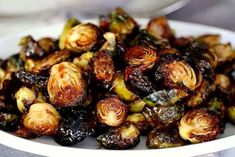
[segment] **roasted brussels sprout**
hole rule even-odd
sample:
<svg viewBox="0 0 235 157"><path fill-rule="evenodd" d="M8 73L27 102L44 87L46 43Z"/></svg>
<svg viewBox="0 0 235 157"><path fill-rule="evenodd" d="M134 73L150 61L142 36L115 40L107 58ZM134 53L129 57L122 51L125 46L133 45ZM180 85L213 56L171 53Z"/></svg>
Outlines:
<svg viewBox="0 0 235 157"><path fill-rule="evenodd" d="M180 137L177 129L173 128L159 129L155 128L148 134L146 142L146 146L151 149L156 149L165 148L176 147L184 145L184 142Z"/></svg>
<svg viewBox="0 0 235 157"><path fill-rule="evenodd" d="M80 105L83 101L85 97L86 93L86 86L87 88L86 82L83 77L81 73L81 70L74 64L70 62L62 62L60 63L55 65L51 68L50 72L50 76L48 81L47 88L50 100L51 103L56 106L63 107L73 106Z"/></svg>
<svg viewBox="0 0 235 157"><path fill-rule="evenodd" d="M159 75L163 78L164 84L165 86L178 89L182 89L195 90L198 81L197 76L195 71L186 61L182 60L174 60L170 62L165 62L159 65L156 72L155 73L155 78L157 78L158 80Z"/></svg>
<svg viewBox="0 0 235 157"><path fill-rule="evenodd" d="M32 36L25 36L20 39L19 45L21 46L20 57L23 61L24 60L28 58L37 59L44 57L46 54L39 44L34 40Z"/></svg>
<svg viewBox="0 0 235 157"><path fill-rule="evenodd" d="M164 105L166 106L158 105L152 107L146 106L145 106L143 110L143 113L146 119L146 120L150 126L154 128L154 127L159 128L164 128L169 126L173 124L175 124L180 120L184 113L184 106L175 104L173 105Z"/></svg>
<svg viewBox="0 0 235 157"><path fill-rule="evenodd" d="M3 61L3 64L2 62L1 66L5 72L16 72L23 69L23 61L20 59L18 54L17 54L10 56L10 57Z"/></svg>
<svg viewBox="0 0 235 157"><path fill-rule="evenodd" d="M77 57L73 59L73 63L83 70L87 70L90 69L90 65L89 64L94 55L94 53L92 52L87 51L89 52L84 53L79 57Z"/></svg>
<svg viewBox="0 0 235 157"><path fill-rule="evenodd" d="M219 44L221 40L221 36L218 34L207 34L205 35L200 36L199 35L198 40L203 42L210 46L213 46Z"/></svg>
<svg viewBox="0 0 235 157"><path fill-rule="evenodd" d="M15 134L20 137L24 138L31 139L37 136L33 133L23 125L21 125L19 126L18 127L16 131L14 131L14 135Z"/></svg>
<svg viewBox="0 0 235 157"><path fill-rule="evenodd" d="M153 19L148 23L147 28L148 31L157 38L163 38L170 39L172 37L172 33L170 29L170 27L166 18L162 16L163 17L158 17Z"/></svg>
<svg viewBox="0 0 235 157"><path fill-rule="evenodd" d="M201 84L191 95L188 99L186 104L188 105L186 106L192 107L196 107L200 105L205 101L206 101L206 100L210 93L210 88L209 84L210 85L208 81L207 80L203 80Z"/></svg>
<svg viewBox="0 0 235 157"><path fill-rule="evenodd" d="M99 28L95 25L90 23L86 23L84 24L80 24L74 27L67 32L64 43L65 47L66 48L74 52L78 53L86 51L90 51L97 50L96 46L101 42L101 36L102 38Z"/></svg>
<svg viewBox="0 0 235 157"><path fill-rule="evenodd" d="M124 76L122 74L118 73L117 73L114 78L113 84L112 87L113 91L122 99L126 101L132 101L136 99L138 97L135 94L128 90L125 84Z"/></svg>
<svg viewBox="0 0 235 157"><path fill-rule="evenodd" d="M65 42L67 35L67 34L69 31L71 29L77 25L78 25L82 22L79 21L75 18L70 18L70 20L69 18L64 26L63 30L59 39L59 47L60 49L64 49L65 47Z"/></svg>
<svg viewBox="0 0 235 157"><path fill-rule="evenodd" d="M6 113L0 112L0 129L7 131L14 131L16 130L18 125L19 125L19 119L17 115L9 113Z"/></svg>
<svg viewBox="0 0 235 157"><path fill-rule="evenodd" d="M179 133L182 138L191 142L192 143L198 143L207 141L215 139L216 137L220 132L219 122L219 118L210 114L207 109L198 109L187 112L181 119L178 129L179 127Z"/></svg>
<svg viewBox="0 0 235 157"><path fill-rule="evenodd" d="M135 146L139 143L140 132L139 131L133 124L129 123L126 123L120 126L120 127L109 130L110 131L97 137L97 141L100 142L103 147L107 149L127 149L131 148Z"/></svg>
<svg viewBox="0 0 235 157"><path fill-rule="evenodd" d="M137 113L142 112L143 109L146 104L143 100L139 99L137 100L136 100L128 104L129 110L130 112Z"/></svg>
<svg viewBox="0 0 235 157"><path fill-rule="evenodd" d="M212 48L214 51L218 59L218 61L219 63L231 60L235 58L235 54L230 43L226 43L228 44L218 44L213 46Z"/></svg>
<svg viewBox="0 0 235 157"><path fill-rule="evenodd" d="M117 44L116 41L116 37L114 33L110 32L106 32L103 36L106 40L106 41L102 46L100 49L101 50L105 50L112 53L114 50L115 52L116 44Z"/></svg>
<svg viewBox="0 0 235 157"><path fill-rule="evenodd" d="M143 99L145 103L149 106L162 105L169 105L174 104L181 99L189 95L185 92L181 90L173 89L170 90L163 90L157 91L147 96Z"/></svg>
<svg viewBox="0 0 235 157"><path fill-rule="evenodd" d="M20 72L16 72L15 75L17 79L21 81L24 85L29 86L38 87L40 89L45 89L47 85L47 82L48 78L46 77L37 75L29 72L23 71L18 71Z"/></svg>
<svg viewBox="0 0 235 157"><path fill-rule="evenodd" d="M15 97L17 102L17 106L20 112L24 113L25 112L26 112L30 105L35 102L36 97L35 92L30 89L26 87L22 87L16 92Z"/></svg>
<svg viewBox="0 0 235 157"><path fill-rule="evenodd" d="M23 119L23 123L25 127L37 135L53 135L58 127L59 125L59 121L60 117L58 112L56 110L51 104L45 103L35 103L31 105L29 111L25 116Z"/></svg>
<svg viewBox="0 0 235 157"><path fill-rule="evenodd" d="M56 45L58 45L57 41L51 38L47 37L43 38L42 38L38 40L38 41L39 46L43 49L44 52L48 54L52 52L54 52L58 50L58 46Z"/></svg>
<svg viewBox="0 0 235 157"><path fill-rule="evenodd" d="M235 106L228 106L226 109L226 113L229 121L235 125Z"/></svg>
<svg viewBox="0 0 235 157"><path fill-rule="evenodd" d="M125 81L126 81L128 86L131 90L132 91L139 96L143 97L148 95L154 92L155 91L154 86L150 80L149 80L147 76L143 75L143 74L140 69L135 68L131 68L127 67L125 71Z"/></svg>
<svg viewBox="0 0 235 157"><path fill-rule="evenodd" d="M122 34L125 35L129 35L138 31L139 28L137 24L133 18L131 17L120 8L117 8L111 12L110 17L110 23L109 28L111 32L116 33Z"/></svg>
<svg viewBox="0 0 235 157"><path fill-rule="evenodd" d="M104 51L98 51L93 58L91 64L92 62L92 67L94 78L98 83L98 85L100 85L104 87L104 88L108 88L111 84L114 77L115 71L115 69L111 55L108 52Z"/></svg>
<svg viewBox="0 0 235 157"><path fill-rule="evenodd" d="M35 63L35 65L32 70L34 73L38 73L49 70L52 66L58 63L65 61L70 57L70 52L66 50L60 50L62 51L58 51L50 55L39 61Z"/></svg>
<svg viewBox="0 0 235 157"><path fill-rule="evenodd" d="M152 49L148 47L138 46L134 46L130 48L129 48L127 52L125 54L125 60L127 64L131 67L135 67L142 66L142 68L147 69L152 68L159 57L158 56L156 52Z"/></svg>
<svg viewBox="0 0 235 157"><path fill-rule="evenodd" d="M142 135L145 135L147 132L149 128L148 124L146 122L144 115L141 113L134 113L130 115L128 115L128 116L126 120L126 121L131 123L135 125L138 130L139 130Z"/></svg>
<svg viewBox="0 0 235 157"><path fill-rule="evenodd" d="M210 112L220 117L220 118L224 118L225 112L225 105L223 101L215 97L211 98L210 98L208 102L207 101L206 106Z"/></svg>
<svg viewBox="0 0 235 157"><path fill-rule="evenodd" d="M230 91L231 83L231 82L228 76L227 76L223 74L216 74L215 77L214 83L215 85L221 92L226 93Z"/></svg>
<svg viewBox="0 0 235 157"><path fill-rule="evenodd" d="M87 123L84 122L84 113L80 113L74 118L75 117L70 117L61 123L56 132L54 139L58 144L67 146L72 145L73 145L84 140L88 134L88 127Z"/></svg>
<svg viewBox="0 0 235 157"><path fill-rule="evenodd" d="M100 101L96 104L96 112L99 122L105 124L109 126L119 126L120 124L124 122L127 116L127 107L123 102L118 99L114 97L109 97L111 98L107 98Z"/></svg>
<svg viewBox="0 0 235 157"><path fill-rule="evenodd" d="M34 66L35 68L36 62L37 61L30 59L26 59L24 65L24 67L25 71L29 71L30 72L31 71L32 73Z"/></svg>

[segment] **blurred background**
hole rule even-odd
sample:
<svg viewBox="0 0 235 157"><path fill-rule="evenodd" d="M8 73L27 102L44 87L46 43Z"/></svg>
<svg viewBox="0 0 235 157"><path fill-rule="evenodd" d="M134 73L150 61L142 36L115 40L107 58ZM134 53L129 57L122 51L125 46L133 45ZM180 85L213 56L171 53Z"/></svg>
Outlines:
<svg viewBox="0 0 235 157"><path fill-rule="evenodd" d="M77 17L78 19L93 18L97 18L101 14L105 14L113 8L117 6L123 7L130 14L135 17L152 17L161 15L165 15L170 19L205 24L235 31L235 22L234 18L235 12L235 0L115 0L62 0L37 0L39 1L31 0L0 0L0 37L2 37L29 29L36 29L45 26L64 22L68 17ZM0 144L0 157L39 157L38 155L30 154L9 148ZM203 157L233 157L235 153L235 149L226 150L226 151L205 155Z"/></svg>

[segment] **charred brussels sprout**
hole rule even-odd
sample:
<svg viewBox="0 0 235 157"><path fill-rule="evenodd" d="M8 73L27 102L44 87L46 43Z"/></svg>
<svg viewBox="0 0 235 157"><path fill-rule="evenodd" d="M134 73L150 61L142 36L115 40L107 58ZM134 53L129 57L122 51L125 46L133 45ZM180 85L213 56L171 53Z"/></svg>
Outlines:
<svg viewBox="0 0 235 157"><path fill-rule="evenodd" d="M129 109L129 111L135 113L143 112L142 111L143 109L146 104L143 100L139 99L137 100L136 100L132 102L129 104L128 103Z"/></svg>
<svg viewBox="0 0 235 157"><path fill-rule="evenodd" d="M18 126L17 130L14 131L14 135L15 134L20 137L24 138L31 139L37 136L33 133L27 128L23 125L19 125L21 126Z"/></svg>
<svg viewBox="0 0 235 157"><path fill-rule="evenodd" d="M67 32L64 43L66 48L74 52L79 53L85 51L92 51L97 49L96 47L100 42L101 34L99 29L96 25L89 23L85 23L87 24L80 24L74 27Z"/></svg>
<svg viewBox="0 0 235 157"><path fill-rule="evenodd" d="M126 121L131 123L135 125L140 132L141 134L145 135L148 130L148 128L149 128L147 123L146 122L144 115L141 113L134 113L130 115L128 115L128 116L126 120Z"/></svg>
<svg viewBox="0 0 235 157"><path fill-rule="evenodd" d="M210 85L208 81L204 79L201 84L191 95L188 99L186 104L188 105L186 106L192 107L196 107L200 105L204 102L205 102L207 98L210 93L210 88L209 84Z"/></svg>
<svg viewBox="0 0 235 157"><path fill-rule="evenodd" d="M198 40L203 42L210 46L213 46L220 43L221 39L221 36L218 34L207 34L205 35L200 36L199 35Z"/></svg>
<svg viewBox="0 0 235 157"><path fill-rule="evenodd" d="M140 69L135 68L131 68L127 67L125 71L125 81L126 81L129 88L135 93L139 96L143 97L154 92L154 87L152 83L147 76L143 75L143 74Z"/></svg>
<svg viewBox="0 0 235 157"><path fill-rule="evenodd" d="M127 107L123 102L118 99L114 97L109 97L111 98L107 98L100 101L96 104L96 112L99 122L110 126L118 126L125 121L125 120L127 116Z"/></svg>
<svg viewBox="0 0 235 157"><path fill-rule="evenodd" d="M110 23L109 28L111 32L116 33L127 35L129 35L133 33L137 30L138 30L138 26L137 24L132 17L131 17L120 8L117 8L111 12L110 17Z"/></svg>
<svg viewBox="0 0 235 157"><path fill-rule="evenodd" d="M223 101L215 97L214 97L210 99L209 100L206 105L206 106L208 109L210 111L214 114L220 117L220 118L224 118L225 112L225 106Z"/></svg>
<svg viewBox="0 0 235 157"><path fill-rule="evenodd" d="M46 54L39 44L38 43L38 42L34 40L32 36L26 36L22 38L21 37L19 44L21 47L20 55L22 60L25 60L27 58L38 59L44 57Z"/></svg>
<svg viewBox="0 0 235 157"><path fill-rule="evenodd" d="M94 53L92 52L87 51L89 52L84 53L79 57L77 57L73 59L73 63L83 70L87 70L91 68L90 67L89 62L90 64L92 57L93 59Z"/></svg>
<svg viewBox="0 0 235 157"><path fill-rule="evenodd" d="M108 52L104 51L97 51L95 55L92 60L92 66L93 74L95 78L94 78L98 83L98 85L103 86L101 87L108 88L111 84L114 77L115 71L115 69L114 64L111 56Z"/></svg>
<svg viewBox="0 0 235 157"><path fill-rule="evenodd" d="M114 92L122 99L126 101L131 101L136 99L138 97L135 94L128 90L125 84L124 77L122 74L118 73L117 73L114 78L113 84L112 87Z"/></svg>
<svg viewBox="0 0 235 157"><path fill-rule="evenodd" d="M235 58L235 54L230 43L226 43L228 44L218 44L213 46L212 48L214 51L218 59L218 61L219 63L231 60Z"/></svg>
<svg viewBox="0 0 235 157"><path fill-rule="evenodd" d="M207 112L209 111L205 109L195 109L197 110L190 111L185 114L182 118L179 125L179 133L182 138L191 142L192 143L198 143L207 141L215 139L218 134L220 133L219 120L217 116L214 116Z"/></svg>
<svg viewBox="0 0 235 157"><path fill-rule="evenodd" d="M184 113L184 106L174 104L176 105L170 105L164 106L158 105L151 107L145 106L143 110L143 113L146 119L146 120L151 127L162 128L164 128L176 123L180 120Z"/></svg>
<svg viewBox="0 0 235 157"><path fill-rule="evenodd" d="M166 86L178 88L186 88L190 90L195 90L197 84L197 80L196 73L192 67L187 63L184 61L172 61L174 62L166 63L163 65L162 66L162 72L164 79L164 83Z"/></svg>
<svg viewBox="0 0 235 157"><path fill-rule="evenodd" d="M59 121L60 117L58 113L55 108L51 105L47 103L36 103L31 105L29 111L25 116L23 120L23 125L37 135L53 135L58 127L59 125Z"/></svg>
<svg viewBox="0 0 235 157"><path fill-rule="evenodd" d="M140 134L139 130L132 124L130 123L126 123L120 126L120 127L109 130L108 132L97 137L97 141L100 142L103 147L107 149L127 149L135 147L139 142Z"/></svg>
<svg viewBox="0 0 235 157"><path fill-rule="evenodd" d="M48 56L41 60L36 62L34 68L33 66L32 70L34 73L38 73L49 70L52 66L58 63L62 62L66 60L70 57L70 52L66 50L60 50L62 51L58 51Z"/></svg>
<svg viewBox="0 0 235 157"><path fill-rule="evenodd" d="M177 129L174 128L160 129L155 128L148 134L146 142L146 146L151 149L156 149L165 148L176 147L184 145L184 142L180 137Z"/></svg>
<svg viewBox="0 0 235 157"><path fill-rule="evenodd" d="M0 112L0 129L7 131L12 131L16 130L18 125L19 125L19 119L17 115L9 113L6 113Z"/></svg>
<svg viewBox="0 0 235 157"><path fill-rule="evenodd" d="M148 24L147 29L149 32L157 38L165 38L170 39L172 37L172 33L171 32L170 27L166 18L164 17L159 17L152 19Z"/></svg>
<svg viewBox="0 0 235 157"><path fill-rule="evenodd" d="M18 54L17 54L10 56L10 57L3 61L3 64L2 62L1 66L5 72L16 72L23 69L23 61L20 59Z"/></svg>
<svg viewBox="0 0 235 157"><path fill-rule="evenodd" d="M38 43L39 45L43 50L45 52L48 54L52 52L56 52L54 51L58 50L57 41L51 38L47 37L43 38L42 38L38 40Z"/></svg>
<svg viewBox="0 0 235 157"><path fill-rule="evenodd" d="M20 112L24 113L25 112L26 112L30 105L35 101L36 97L35 92L30 89L26 87L22 87L16 92L15 97L17 102L17 106Z"/></svg>
<svg viewBox="0 0 235 157"><path fill-rule="evenodd" d="M65 42L68 31L77 25L80 24L80 20L79 22L76 18L71 18L67 20L66 24L65 24L61 35L59 39L59 47L60 49L64 49L65 47Z"/></svg>
<svg viewBox="0 0 235 157"><path fill-rule="evenodd" d="M229 120L231 122L234 124L235 124L235 106L228 106L226 109L226 113Z"/></svg>
<svg viewBox="0 0 235 157"><path fill-rule="evenodd" d="M214 83L217 88L222 92L224 93L228 93L230 91L231 83L230 78L227 76L223 74L216 74Z"/></svg>
<svg viewBox="0 0 235 157"><path fill-rule="evenodd" d="M136 67L141 66L145 69L147 69L152 68L159 57L158 56L156 52L152 49L148 47L138 46L134 46L130 48L129 48L127 52L125 54L125 60L127 64L131 67Z"/></svg>
<svg viewBox="0 0 235 157"><path fill-rule="evenodd" d="M82 103L85 97L86 93L86 82L83 77L81 73L81 70L74 64L70 62L63 62L53 66L50 71L50 76L48 81L47 88L50 100L51 103L57 106L62 107L74 106L78 105Z"/></svg>
<svg viewBox="0 0 235 157"><path fill-rule="evenodd" d="M185 92L181 90L173 89L169 90L163 90L157 91L147 96L143 99L145 103L149 105L149 106L160 105L169 105L174 104L181 99L189 95Z"/></svg>
<svg viewBox="0 0 235 157"><path fill-rule="evenodd" d="M28 86L37 87L40 89L45 89L47 85L47 82L48 78L43 76L37 75L29 72L23 71L18 71L20 72L16 72L15 75L17 79L21 81L24 85Z"/></svg>

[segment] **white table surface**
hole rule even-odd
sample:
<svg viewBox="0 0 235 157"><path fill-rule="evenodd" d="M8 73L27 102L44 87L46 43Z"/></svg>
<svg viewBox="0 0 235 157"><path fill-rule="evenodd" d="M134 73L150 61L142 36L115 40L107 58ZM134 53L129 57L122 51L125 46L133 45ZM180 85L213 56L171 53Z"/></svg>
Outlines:
<svg viewBox="0 0 235 157"><path fill-rule="evenodd" d="M166 16L170 19L198 23L216 26L235 31L235 22L234 18L235 12L235 0L193 0L183 8ZM11 30L7 29L7 27L3 27L9 20L0 16L0 36L4 36L9 34L9 32L13 33L27 29L27 28L38 27L45 25L56 23L63 21L66 18L62 15L58 15L56 19L51 20L50 18L47 18L42 22L35 21L34 23L30 22L31 23L21 23L18 29L14 28L10 28ZM38 155L32 154L16 150L5 146L0 144L0 157L41 157ZM219 152L202 156L204 157L235 157L235 148ZM70 14L66 16L71 16ZM79 16L78 14L74 16ZM11 22L14 20L10 21Z"/></svg>

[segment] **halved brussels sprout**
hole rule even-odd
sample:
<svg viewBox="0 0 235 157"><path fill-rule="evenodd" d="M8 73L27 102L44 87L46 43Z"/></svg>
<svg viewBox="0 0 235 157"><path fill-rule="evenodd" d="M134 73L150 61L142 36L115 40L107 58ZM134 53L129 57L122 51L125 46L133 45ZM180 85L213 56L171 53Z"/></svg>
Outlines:
<svg viewBox="0 0 235 157"><path fill-rule="evenodd" d="M21 125L16 129L18 130L14 131L14 135L15 134L20 137L30 139L35 137L37 136L33 133L27 128L23 125Z"/></svg>
<svg viewBox="0 0 235 157"><path fill-rule="evenodd" d="M109 52L113 52L115 50L116 46L116 37L114 33L110 32L106 32L103 36L106 40L106 41L102 46L100 49L101 51L104 50Z"/></svg>
<svg viewBox="0 0 235 157"><path fill-rule="evenodd" d="M61 50L59 51L58 51L48 56L43 59L36 62L35 65L32 70L35 73L40 73L40 72L49 70L52 66L56 64L64 61L70 57L70 52L66 50Z"/></svg>
<svg viewBox="0 0 235 157"><path fill-rule="evenodd" d="M127 67L125 71L125 81L126 81L128 86L131 90L132 91L139 96L143 97L148 95L154 92L155 91L154 86L147 76L143 75L143 74L140 69Z"/></svg>
<svg viewBox="0 0 235 157"><path fill-rule="evenodd" d="M152 68L159 57L158 56L156 52L152 49L148 47L140 46L134 46L130 48L129 48L125 54L124 57L127 64L131 67L136 67L141 66L145 69L147 69Z"/></svg>
<svg viewBox="0 0 235 157"><path fill-rule="evenodd" d="M155 19L150 20L147 26L147 30L153 35L157 38L163 38L170 39L172 37L172 33L170 27L166 18L167 17L160 16L162 17L153 18Z"/></svg>
<svg viewBox="0 0 235 157"><path fill-rule="evenodd" d="M69 18L64 26L63 30L59 39L59 47L60 49L64 49L65 47L65 42L68 31L77 25L81 23L80 21L79 21L75 18L70 18L70 20Z"/></svg>
<svg viewBox="0 0 235 157"><path fill-rule="evenodd" d="M78 105L82 103L85 97L86 93L86 86L87 88L86 82L83 77L81 73L81 70L74 64L70 62L62 62L60 63L55 65L51 68L50 72L50 76L48 81L47 88L50 100L51 103L56 106L63 107L74 106Z"/></svg>
<svg viewBox="0 0 235 157"><path fill-rule="evenodd" d="M188 96L189 95L185 92L181 90L173 89L169 90L163 90L157 91L145 97L144 97L143 101L149 106L162 105L170 105L174 104L181 99Z"/></svg>
<svg viewBox="0 0 235 157"><path fill-rule="evenodd" d="M135 32L135 30L138 30L138 26L134 19L131 17L125 12L120 8L117 8L111 12L110 17L110 23L109 28L111 32L116 33L127 35L131 34Z"/></svg>
<svg viewBox="0 0 235 157"><path fill-rule="evenodd" d="M207 109L198 109L187 112L181 119L178 129L179 127L179 133L182 138L191 142L192 143L198 143L208 141L215 139L218 134L220 133L220 129L219 125L220 122L218 117L210 114Z"/></svg>
<svg viewBox="0 0 235 157"><path fill-rule="evenodd" d="M127 122L127 123L124 124L117 128L114 128L108 131L108 132L97 137L97 140L104 148L109 149L127 149L135 147L139 142L140 134L139 130L132 124Z"/></svg>
<svg viewBox="0 0 235 157"><path fill-rule="evenodd" d="M177 129L173 128L159 129L155 128L148 134L146 142L146 146L151 149L156 149L165 148L176 147L184 145L184 142L180 137Z"/></svg>
<svg viewBox="0 0 235 157"><path fill-rule="evenodd" d="M128 109L126 105L121 101L118 99L114 97L109 97L111 98L107 98L100 101L96 104L96 114L98 119L100 123L105 124L109 126L118 126L125 121L126 117L127 117L127 113Z"/></svg>
<svg viewBox="0 0 235 157"><path fill-rule="evenodd" d="M231 81L230 81L229 77L223 74L216 74L215 78L214 83L219 90L225 93L227 93L230 89L231 85Z"/></svg>
<svg viewBox="0 0 235 157"><path fill-rule="evenodd" d="M235 125L235 106L229 106L227 107L226 108L226 113L229 120L229 121Z"/></svg>
<svg viewBox="0 0 235 157"><path fill-rule="evenodd" d="M180 89L184 88L194 91L197 85L197 77L196 73L192 67L186 62L182 60L176 61L178 60L174 60L171 62L167 63L163 63L163 65L161 65L161 74L163 75L164 81L165 86L174 88L178 88Z"/></svg>
<svg viewBox="0 0 235 157"><path fill-rule="evenodd" d="M115 73L115 69L113 61L111 56L108 52L104 51L97 51L95 55L92 60L92 66L93 72L95 79L98 83L98 85L100 85L105 88L108 88L111 84Z"/></svg>
<svg viewBox="0 0 235 157"><path fill-rule="evenodd" d="M34 60L30 59L26 59L24 65L25 72L26 71L32 72L34 67L35 67L35 66L37 62Z"/></svg>
<svg viewBox="0 0 235 157"><path fill-rule="evenodd" d="M3 61L3 64L2 62L1 66L5 72L16 72L23 69L23 61L19 58L19 54L17 54L10 56L10 57Z"/></svg>
<svg viewBox="0 0 235 157"><path fill-rule="evenodd" d="M207 34L205 35L200 36L199 35L198 40L203 42L210 46L213 46L220 43L221 41L221 36L218 34Z"/></svg>
<svg viewBox="0 0 235 157"><path fill-rule="evenodd" d="M177 38L175 37L170 40L171 44L171 46L181 51L185 50L191 43L195 40L193 36L188 36L184 37L179 37Z"/></svg>
<svg viewBox="0 0 235 157"><path fill-rule="evenodd" d="M129 110L129 111L134 113L138 113L142 112L143 109L146 104L142 99L137 99L139 100L136 100L128 104Z"/></svg>
<svg viewBox="0 0 235 157"><path fill-rule="evenodd" d="M23 123L25 127L32 131L34 133L38 135L53 135L58 127L59 125L59 121L60 117L58 112L56 110L51 104L45 103L36 103L31 105L28 113L27 113L23 119Z"/></svg>
<svg viewBox="0 0 235 157"><path fill-rule="evenodd" d="M225 105L223 101L215 97L211 98L210 98L208 102L207 101L206 106L208 109L210 111L214 114L220 117L221 119L224 118L225 112Z"/></svg>
<svg viewBox="0 0 235 157"><path fill-rule="evenodd" d="M90 23L86 23L84 24L80 24L74 27L67 32L64 43L65 47L66 48L74 52L79 53L85 51L93 51L94 49L100 41L101 34L99 28L95 25Z"/></svg>
<svg viewBox="0 0 235 157"><path fill-rule="evenodd" d="M89 52L84 53L80 56L73 59L73 63L83 70L87 70L91 67L90 66L89 64L94 55L94 54L95 53L91 52L87 51Z"/></svg>
<svg viewBox="0 0 235 157"><path fill-rule="evenodd" d="M38 42L39 45L43 50L45 52L48 54L52 52L54 52L58 50L58 46L56 45L58 45L57 41L52 38L46 37L39 39Z"/></svg>
<svg viewBox="0 0 235 157"><path fill-rule="evenodd" d="M122 74L118 73L114 76L114 79L112 87L113 91L122 99L126 101L132 101L136 99L138 97L135 94L128 90L125 84L124 77Z"/></svg>
<svg viewBox="0 0 235 157"><path fill-rule="evenodd" d="M12 131L16 130L19 123L19 117L17 115L9 113L6 113L0 112L0 129L3 130L8 131Z"/></svg>
<svg viewBox="0 0 235 157"><path fill-rule="evenodd" d="M17 106L20 112L24 113L25 112L26 112L30 105L35 101L36 97L35 92L30 89L26 87L22 87L16 92L15 96L17 104Z"/></svg>
<svg viewBox="0 0 235 157"><path fill-rule="evenodd" d="M202 104L207 98L210 92L210 88L209 84L210 85L208 81L204 79L203 80L200 86L194 91L193 92L192 94L187 101L187 106L192 107L196 107Z"/></svg>
<svg viewBox="0 0 235 157"><path fill-rule="evenodd" d="M234 52L230 43L226 43L228 44L218 44L213 46L212 48L214 51L218 59L218 61L219 63L231 60L235 58L235 52Z"/></svg>
<svg viewBox="0 0 235 157"><path fill-rule="evenodd" d="M19 44L21 47L20 53L20 57L23 61L24 60L28 58L35 59L39 59L45 56L46 54L39 44L34 40L32 36L25 36L20 39Z"/></svg>
<svg viewBox="0 0 235 157"><path fill-rule="evenodd" d="M21 81L24 85L28 86L37 87L40 89L45 89L47 85L48 78L43 76L37 75L29 72L23 71L18 71L20 72L16 72L15 75L17 79Z"/></svg>
<svg viewBox="0 0 235 157"><path fill-rule="evenodd" d="M158 105L152 107L146 106L145 106L143 110L143 113L146 119L146 120L150 126L154 128L154 127L159 128L165 128L173 124L175 124L180 120L184 113L184 106L176 104L174 105L164 105L166 106Z"/></svg>
<svg viewBox="0 0 235 157"><path fill-rule="evenodd" d="M209 62L211 66L215 68L216 66L217 68L218 60L218 56L216 55L214 50L212 49L208 49L208 51L206 51L203 55L204 58Z"/></svg>
<svg viewBox="0 0 235 157"><path fill-rule="evenodd" d="M145 135L147 132L149 128L148 123L147 125L146 120L143 114L141 113L134 113L130 115L128 115L128 116L126 120L126 121L131 123L135 125L142 135Z"/></svg>

